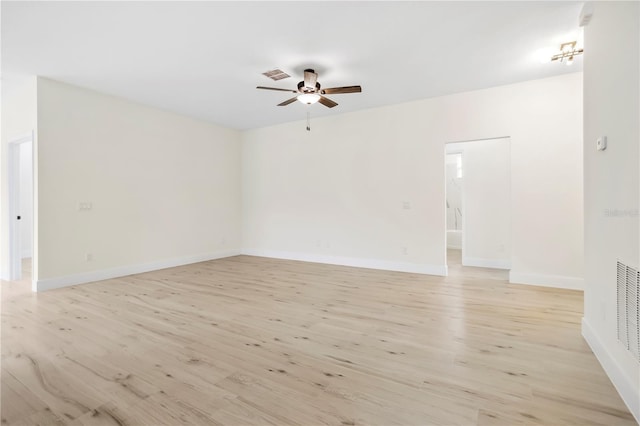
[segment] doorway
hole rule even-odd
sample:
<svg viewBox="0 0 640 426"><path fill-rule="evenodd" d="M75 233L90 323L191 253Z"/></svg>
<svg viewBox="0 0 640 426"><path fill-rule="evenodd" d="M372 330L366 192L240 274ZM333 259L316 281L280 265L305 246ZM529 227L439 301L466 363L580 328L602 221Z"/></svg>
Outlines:
<svg viewBox="0 0 640 426"><path fill-rule="evenodd" d="M33 143L34 139L32 131L28 134L9 141L8 149L9 222L9 267L8 280L13 281L21 281L27 283L32 282L32 277L34 246L34 196Z"/></svg>
<svg viewBox="0 0 640 426"><path fill-rule="evenodd" d="M446 232L447 266L468 266L498 269L510 269L511 263L511 184L510 137L449 143L445 147L446 212Z"/></svg>
<svg viewBox="0 0 640 426"><path fill-rule="evenodd" d="M463 215L462 217L463 206L462 187L463 181L462 158L463 154L461 150L449 149L446 154L445 170L446 176L446 224L447 228L446 233L447 258L456 263L461 263L463 244L462 245L463 233Z"/></svg>

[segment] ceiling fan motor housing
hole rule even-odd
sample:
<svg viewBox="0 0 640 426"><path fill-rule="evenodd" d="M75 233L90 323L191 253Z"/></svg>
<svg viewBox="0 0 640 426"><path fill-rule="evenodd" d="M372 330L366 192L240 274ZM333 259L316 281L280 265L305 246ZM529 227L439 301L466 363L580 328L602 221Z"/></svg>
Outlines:
<svg viewBox="0 0 640 426"><path fill-rule="evenodd" d="M306 86L304 81L300 81L297 86L299 92L304 93L315 93L320 91L320 87L321 87L320 83L318 82L315 83L315 87L308 87Z"/></svg>

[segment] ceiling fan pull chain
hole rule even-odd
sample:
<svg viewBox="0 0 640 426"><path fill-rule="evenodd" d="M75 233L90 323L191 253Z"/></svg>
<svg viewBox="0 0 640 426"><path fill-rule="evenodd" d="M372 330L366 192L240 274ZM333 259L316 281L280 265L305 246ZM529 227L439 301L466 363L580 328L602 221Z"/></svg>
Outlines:
<svg viewBox="0 0 640 426"><path fill-rule="evenodd" d="M310 125L310 112L308 109L307 114L307 123L306 130L309 131L311 130Z"/></svg>

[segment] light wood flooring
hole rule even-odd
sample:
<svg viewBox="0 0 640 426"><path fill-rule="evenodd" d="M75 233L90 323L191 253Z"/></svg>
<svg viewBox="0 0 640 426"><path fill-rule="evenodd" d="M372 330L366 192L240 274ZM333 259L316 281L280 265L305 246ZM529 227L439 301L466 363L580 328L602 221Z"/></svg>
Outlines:
<svg viewBox="0 0 640 426"><path fill-rule="evenodd" d="M508 284L505 272L450 264L450 276L446 278L244 256L240 256L36 294L15 283L2 283L2 373L1 416L3 425L290 425L563 425L629 425L636 424L581 336L582 292Z"/></svg>

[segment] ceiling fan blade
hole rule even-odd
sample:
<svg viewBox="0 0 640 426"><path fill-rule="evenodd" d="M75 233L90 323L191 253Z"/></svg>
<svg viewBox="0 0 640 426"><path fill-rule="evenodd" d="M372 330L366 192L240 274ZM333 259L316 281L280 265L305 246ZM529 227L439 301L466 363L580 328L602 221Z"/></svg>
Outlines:
<svg viewBox="0 0 640 426"><path fill-rule="evenodd" d="M294 93L298 93L297 90L289 89L275 88L271 87L257 86L256 89L272 90L279 91L289 92Z"/></svg>
<svg viewBox="0 0 640 426"><path fill-rule="evenodd" d="M338 105L338 104L330 99L323 96L320 96L320 98L318 102L329 108L332 108Z"/></svg>
<svg viewBox="0 0 640 426"><path fill-rule="evenodd" d="M293 97L277 105L278 106L285 106L290 104L296 101L297 99L297 97Z"/></svg>
<svg viewBox="0 0 640 426"><path fill-rule="evenodd" d="M357 85L359 86L351 86L339 87L322 89L321 92L323 94L335 94L356 93L360 93L362 90L361 86Z"/></svg>

